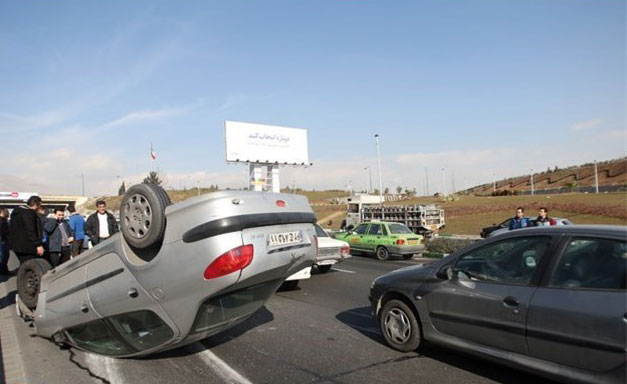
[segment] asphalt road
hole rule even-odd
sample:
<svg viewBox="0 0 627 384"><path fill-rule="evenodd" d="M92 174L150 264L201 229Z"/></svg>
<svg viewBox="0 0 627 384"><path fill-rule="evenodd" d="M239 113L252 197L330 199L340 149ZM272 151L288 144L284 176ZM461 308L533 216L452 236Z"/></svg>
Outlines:
<svg viewBox="0 0 627 384"><path fill-rule="evenodd" d="M479 383L503 382L512 383L543 382L538 377L428 345L414 353L399 353L385 346L375 321L371 317L367 296L371 280L384 273L419 261L390 260L386 262L360 257L354 257L326 273L301 282L298 290L278 292L252 318L232 329L187 347L142 359L112 359L71 349L61 349L48 340L34 336L34 330L17 317L13 308L15 287L15 277L2 282L8 295L0 299L0 322L13 322L19 350L2 350L5 368L9 353L19 353L22 358L27 382L36 383L316 383Z"/></svg>

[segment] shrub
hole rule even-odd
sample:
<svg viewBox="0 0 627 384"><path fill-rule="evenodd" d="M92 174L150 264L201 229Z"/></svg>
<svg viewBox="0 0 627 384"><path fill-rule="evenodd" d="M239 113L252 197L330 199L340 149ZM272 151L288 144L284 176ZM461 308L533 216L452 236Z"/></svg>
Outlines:
<svg viewBox="0 0 627 384"><path fill-rule="evenodd" d="M429 241L425 244L427 252L441 253L445 253L450 254L467 247L473 243L473 240L467 239L457 239L437 237Z"/></svg>

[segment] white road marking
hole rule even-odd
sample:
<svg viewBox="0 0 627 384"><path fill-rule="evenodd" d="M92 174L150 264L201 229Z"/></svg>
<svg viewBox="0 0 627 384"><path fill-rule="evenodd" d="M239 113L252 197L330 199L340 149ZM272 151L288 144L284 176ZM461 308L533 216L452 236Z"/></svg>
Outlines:
<svg viewBox="0 0 627 384"><path fill-rule="evenodd" d="M333 270L336 271L347 273L354 274L357 272L353 271L341 269L334 267Z"/></svg>
<svg viewBox="0 0 627 384"><path fill-rule="evenodd" d="M219 376L227 383L232 384L252 384L252 382L250 381L235 370L208 349L204 349L204 350L198 353L198 355L201 359L206 364Z"/></svg>

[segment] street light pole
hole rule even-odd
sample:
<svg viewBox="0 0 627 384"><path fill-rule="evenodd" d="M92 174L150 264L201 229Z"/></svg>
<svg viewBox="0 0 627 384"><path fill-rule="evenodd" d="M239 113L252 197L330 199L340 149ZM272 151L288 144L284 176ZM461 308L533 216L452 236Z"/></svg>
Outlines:
<svg viewBox="0 0 627 384"><path fill-rule="evenodd" d="M383 192L382 185L381 164L380 160L379 139L379 135L375 133L375 138L377 153L378 170L379 178L379 185L380 205L382 208L383 202ZM383 211L382 213L382 220L383 218Z"/></svg>
<svg viewBox="0 0 627 384"><path fill-rule="evenodd" d="M446 192L445 177L445 168L441 168L442 172L442 178L443 186L442 184L443 191L443 195L446 196Z"/></svg>
<svg viewBox="0 0 627 384"><path fill-rule="evenodd" d="M425 169L425 190L426 196L429 196L429 188L428 171L426 166Z"/></svg>
<svg viewBox="0 0 627 384"><path fill-rule="evenodd" d="M595 181L595 193L598 194L599 192L598 172L597 166L597 162L595 159L594 163Z"/></svg>
<svg viewBox="0 0 627 384"><path fill-rule="evenodd" d="M82 196L85 196L85 186L84 175L85 174L81 173L82 189Z"/></svg>

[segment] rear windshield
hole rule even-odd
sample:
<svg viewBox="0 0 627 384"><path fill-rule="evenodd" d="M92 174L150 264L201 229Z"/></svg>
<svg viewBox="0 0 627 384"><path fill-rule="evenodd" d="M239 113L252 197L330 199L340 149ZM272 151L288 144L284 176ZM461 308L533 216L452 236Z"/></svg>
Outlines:
<svg viewBox="0 0 627 384"><path fill-rule="evenodd" d="M318 225L315 225L316 236L319 237L329 237L327 233L325 232L323 228Z"/></svg>
<svg viewBox="0 0 627 384"><path fill-rule="evenodd" d="M409 234L413 233L406 225L398 223L393 223L395 224L388 224L388 228L389 228L391 234Z"/></svg>

